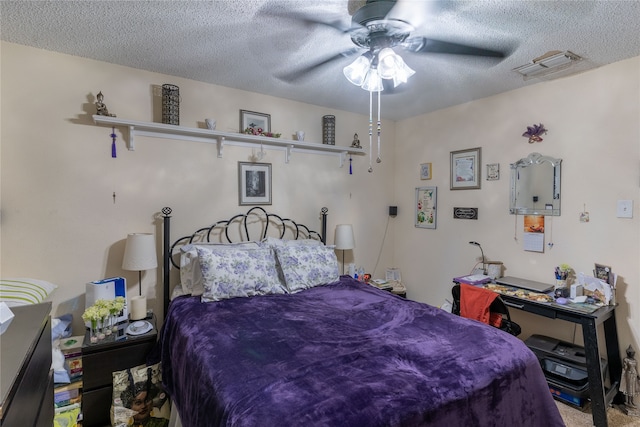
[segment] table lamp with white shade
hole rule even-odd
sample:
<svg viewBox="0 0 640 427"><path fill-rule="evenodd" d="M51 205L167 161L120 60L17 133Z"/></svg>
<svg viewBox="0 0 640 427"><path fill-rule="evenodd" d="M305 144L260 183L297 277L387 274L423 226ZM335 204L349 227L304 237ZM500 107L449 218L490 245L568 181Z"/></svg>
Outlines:
<svg viewBox="0 0 640 427"><path fill-rule="evenodd" d="M123 270L135 271L139 271L139 295L131 298L130 316L131 320L138 320L146 318L147 314L146 301L146 297L142 294L141 283L141 277L142 271L157 268L157 259L155 239L154 235L149 233L130 233L127 237L122 266Z"/></svg>
<svg viewBox="0 0 640 427"><path fill-rule="evenodd" d="M344 252L347 250L351 250L355 248L355 241L352 224L340 224L336 226L334 242L335 245L335 249L342 250L342 272L344 275Z"/></svg>

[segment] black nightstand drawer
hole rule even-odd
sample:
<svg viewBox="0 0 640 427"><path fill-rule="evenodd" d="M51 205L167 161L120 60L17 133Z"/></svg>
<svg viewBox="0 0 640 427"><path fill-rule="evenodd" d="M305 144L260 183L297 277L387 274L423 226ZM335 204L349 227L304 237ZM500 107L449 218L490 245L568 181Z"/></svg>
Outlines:
<svg viewBox="0 0 640 427"><path fill-rule="evenodd" d="M101 351L97 353L83 354L83 390L90 390L112 384L112 372L121 370L146 363L146 356L155 344L155 334L152 339L147 341L134 344L130 344L124 347Z"/></svg>

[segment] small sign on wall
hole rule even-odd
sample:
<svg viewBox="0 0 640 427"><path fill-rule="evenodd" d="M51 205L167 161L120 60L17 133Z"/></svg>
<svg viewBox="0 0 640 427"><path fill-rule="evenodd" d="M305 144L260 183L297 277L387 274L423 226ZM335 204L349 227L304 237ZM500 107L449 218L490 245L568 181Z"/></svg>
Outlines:
<svg viewBox="0 0 640 427"><path fill-rule="evenodd" d="M453 219L467 219L478 220L478 208L466 207L453 207Z"/></svg>

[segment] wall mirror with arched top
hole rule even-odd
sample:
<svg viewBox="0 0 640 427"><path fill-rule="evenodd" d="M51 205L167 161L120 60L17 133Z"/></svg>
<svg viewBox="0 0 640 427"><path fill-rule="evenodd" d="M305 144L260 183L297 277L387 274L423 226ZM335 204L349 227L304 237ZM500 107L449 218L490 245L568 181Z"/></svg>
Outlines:
<svg viewBox="0 0 640 427"><path fill-rule="evenodd" d="M538 153L532 153L527 157L511 164L510 209L510 214L527 214L560 216L560 184L561 164L562 160L542 155Z"/></svg>

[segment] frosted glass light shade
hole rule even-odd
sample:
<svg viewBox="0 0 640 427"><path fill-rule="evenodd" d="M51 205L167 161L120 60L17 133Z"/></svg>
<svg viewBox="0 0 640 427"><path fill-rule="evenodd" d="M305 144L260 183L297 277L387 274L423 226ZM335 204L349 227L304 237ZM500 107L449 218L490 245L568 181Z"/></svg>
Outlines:
<svg viewBox="0 0 640 427"><path fill-rule="evenodd" d="M343 72L346 78L353 84L357 86L361 86L364 81L370 66L370 59L363 55L357 58L353 63L343 68Z"/></svg>
<svg viewBox="0 0 640 427"><path fill-rule="evenodd" d="M379 75L378 70L371 68L367 74L364 82L361 87L365 90L371 92L377 92L385 90L383 86L382 80Z"/></svg>
<svg viewBox="0 0 640 427"><path fill-rule="evenodd" d="M147 233L131 233L127 237L122 266L123 270L139 271L157 268L157 260L155 238L153 234Z"/></svg>
<svg viewBox="0 0 640 427"><path fill-rule="evenodd" d="M336 226L334 243L336 249L341 250L349 250L355 248L355 241L354 236L353 229L351 224L340 224Z"/></svg>

